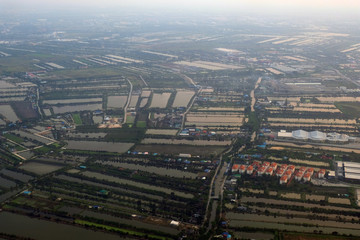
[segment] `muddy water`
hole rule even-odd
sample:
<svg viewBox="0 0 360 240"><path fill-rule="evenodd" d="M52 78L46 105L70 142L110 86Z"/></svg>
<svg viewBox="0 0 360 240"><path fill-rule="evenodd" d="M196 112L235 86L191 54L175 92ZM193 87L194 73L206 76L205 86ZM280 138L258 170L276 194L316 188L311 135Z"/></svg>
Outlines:
<svg viewBox="0 0 360 240"><path fill-rule="evenodd" d="M50 239L53 240L76 239L99 240L97 239L108 240L115 240L119 239L119 236L96 231L88 230L78 227L62 224L32 218L25 216L7 212L0 212L0 232L17 235L17 236L28 237L39 240L46 240Z"/></svg>

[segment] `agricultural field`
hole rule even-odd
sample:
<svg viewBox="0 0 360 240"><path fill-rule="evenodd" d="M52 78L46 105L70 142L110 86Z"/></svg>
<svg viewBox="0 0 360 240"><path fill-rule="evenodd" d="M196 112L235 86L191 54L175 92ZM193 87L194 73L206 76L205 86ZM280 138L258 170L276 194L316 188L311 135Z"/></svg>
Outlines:
<svg viewBox="0 0 360 240"><path fill-rule="evenodd" d="M192 97L194 96L195 92L191 91L189 91L177 90L176 95L174 101L172 105L173 108L182 107L187 107Z"/></svg>
<svg viewBox="0 0 360 240"><path fill-rule="evenodd" d="M183 153L190 154L194 156L201 156L208 157L212 155L217 155L223 152L226 148L222 146L198 146L184 145L162 144L142 144L136 146L135 150L139 152L145 152L161 154L166 155L171 155L175 156L180 154Z"/></svg>
<svg viewBox="0 0 360 240"><path fill-rule="evenodd" d="M150 106L150 108L166 108L168 101L170 97L171 93L166 92L164 93L154 93L152 99Z"/></svg>
<svg viewBox="0 0 360 240"><path fill-rule="evenodd" d="M107 100L107 108L110 109L116 109L116 108L120 109L124 108L125 105L127 101L128 96L109 96Z"/></svg>
<svg viewBox="0 0 360 240"><path fill-rule="evenodd" d="M0 114L5 117L5 119L11 122L15 122L19 119L10 105L0 105Z"/></svg>
<svg viewBox="0 0 360 240"><path fill-rule="evenodd" d="M131 108L135 108L137 105L139 99L139 95L132 95L130 101L129 107Z"/></svg>
<svg viewBox="0 0 360 240"><path fill-rule="evenodd" d="M190 126L194 125L198 127L209 126L213 127L216 126L239 126L243 125L244 117L243 115L233 114L220 114L209 112L205 112L207 113L191 113L187 114L186 119L186 126Z"/></svg>
<svg viewBox="0 0 360 240"><path fill-rule="evenodd" d="M182 145L201 146L227 146L231 144L231 141L216 141L198 140L183 140L185 139L180 140L172 139L173 140L166 139L162 139L156 138L158 139L148 138L144 138L141 142L141 144L167 144Z"/></svg>
<svg viewBox="0 0 360 240"><path fill-rule="evenodd" d="M89 111L93 111L97 110L102 109L102 104L83 104L79 105L64 105L59 107L57 106L52 106L52 107L54 114L61 114L74 112Z"/></svg>
<svg viewBox="0 0 360 240"><path fill-rule="evenodd" d="M335 102L335 106L346 116L350 118L359 118L360 116L359 112L360 108L360 103L356 102Z"/></svg>
<svg viewBox="0 0 360 240"><path fill-rule="evenodd" d="M102 98L89 98L87 99L69 99L61 100L63 99L53 100L45 100L44 99L43 104L55 105L60 104L71 104L84 103L101 102L102 102Z"/></svg>
<svg viewBox="0 0 360 240"><path fill-rule="evenodd" d="M224 64L212 62L202 61L196 61L192 62L184 61L175 62L175 64L177 64L192 67L201 68L209 70L216 70L235 69L240 69L244 67L240 66L237 66L228 64Z"/></svg>
<svg viewBox="0 0 360 240"><path fill-rule="evenodd" d="M72 149L88 151L100 151L113 152L122 153L126 152L129 148L133 146L133 144L131 143L110 143L106 142L90 141L68 141L67 144L66 148L68 149Z"/></svg>
<svg viewBox="0 0 360 240"><path fill-rule="evenodd" d="M177 134L178 130L170 129L147 129L146 134L149 135L164 135L175 136Z"/></svg>
<svg viewBox="0 0 360 240"><path fill-rule="evenodd" d="M58 170L64 167L64 165L59 165L46 163L36 162L30 161L20 167L20 169L27 171L31 173L34 173L38 175L44 175Z"/></svg>

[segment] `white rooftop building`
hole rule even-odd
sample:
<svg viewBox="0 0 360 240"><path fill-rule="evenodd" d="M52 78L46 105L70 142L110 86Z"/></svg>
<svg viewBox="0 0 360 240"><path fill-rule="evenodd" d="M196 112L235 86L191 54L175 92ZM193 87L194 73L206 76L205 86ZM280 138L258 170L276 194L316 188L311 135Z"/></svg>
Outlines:
<svg viewBox="0 0 360 240"><path fill-rule="evenodd" d="M360 163L348 162L343 162L337 161L339 162L336 162L337 167L336 170L336 175L341 178L356 180L360 180Z"/></svg>
<svg viewBox="0 0 360 240"><path fill-rule="evenodd" d="M309 137L309 133L307 131L301 130L295 130L297 131L292 131L292 137L299 140L307 140Z"/></svg>
<svg viewBox="0 0 360 240"><path fill-rule="evenodd" d="M306 141L309 140L318 142L323 141L327 141L333 143L345 143L347 142L356 140L356 138L352 137L347 136L349 135L336 133L335 132L331 133L326 133L318 131L306 132L308 131L302 130L296 130L291 132L287 132L283 130L282 129L279 133L278 131L278 137L281 138L292 138L298 140Z"/></svg>
<svg viewBox="0 0 360 240"><path fill-rule="evenodd" d="M325 133L318 131L313 131L309 133L309 139L316 141L322 141L326 140L327 136L326 133Z"/></svg>

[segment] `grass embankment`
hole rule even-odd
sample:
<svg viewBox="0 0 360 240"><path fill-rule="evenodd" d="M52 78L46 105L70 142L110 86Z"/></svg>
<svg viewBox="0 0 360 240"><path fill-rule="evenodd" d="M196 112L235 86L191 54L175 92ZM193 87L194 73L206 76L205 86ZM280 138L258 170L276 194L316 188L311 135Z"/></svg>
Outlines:
<svg viewBox="0 0 360 240"><path fill-rule="evenodd" d="M164 240L168 239L168 238L152 234L148 234L126 229L110 226L102 224L95 223L83 220L76 219L75 222L76 224L93 227L104 229L108 231L118 232L120 233L138 236L143 237L148 236L146 237L151 237L151 238Z"/></svg>

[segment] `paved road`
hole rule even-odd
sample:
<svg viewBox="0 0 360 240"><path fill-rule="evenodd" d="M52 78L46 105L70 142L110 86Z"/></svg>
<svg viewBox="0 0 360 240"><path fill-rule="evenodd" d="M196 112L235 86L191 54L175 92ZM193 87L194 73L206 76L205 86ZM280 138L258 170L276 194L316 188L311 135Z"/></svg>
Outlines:
<svg viewBox="0 0 360 240"><path fill-rule="evenodd" d="M140 74L139 76L147 88L148 87L149 87L147 83Z"/></svg>
<svg viewBox="0 0 360 240"><path fill-rule="evenodd" d="M37 87L37 92L36 103L38 112L40 116L41 119L43 116L40 109L39 102L39 87Z"/></svg>
<svg viewBox="0 0 360 240"><path fill-rule="evenodd" d="M216 216L216 210L220 203L220 208L223 202L219 201L220 200L222 200L223 191L223 187L226 180L226 175L225 175L227 167L225 164L223 167L223 155L229 153L232 149L232 145L227 151L221 154L219 159L219 163L216 169L210 185L210 188L208 197L208 201L207 203L205 216L203 224L206 222L209 209L210 201L212 199L219 199L219 200L214 200L211 210L211 212L209 220L209 224L207 227L207 233L211 228L211 222L215 220ZM211 196L213 191L213 186L214 188L214 195L213 197Z"/></svg>
<svg viewBox="0 0 360 240"><path fill-rule="evenodd" d="M184 80L190 84L192 84L195 88L196 85L192 79L184 74L181 74L181 75L184 79Z"/></svg>
<svg viewBox="0 0 360 240"><path fill-rule="evenodd" d="M251 112L254 112L254 106L256 102L255 93L255 91L259 86L262 80L262 79L260 76L257 81L253 90L251 91L250 96L252 100L251 101Z"/></svg>
<svg viewBox="0 0 360 240"><path fill-rule="evenodd" d="M355 85L359 87L360 85L358 82L346 76L339 71L340 70L334 69L337 73L339 75L345 79L355 84Z"/></svg>
<svg viewBox="0 0 360 240"><path fill-rule="evenodd" d="M132 86L131 80L130 82L127 78L127 80L130 85L130 89L128 97L127 102L124 108L124 113L123 124L125 124L127 119L127 109L130 103L133 89L133 84Z"/></svg>

